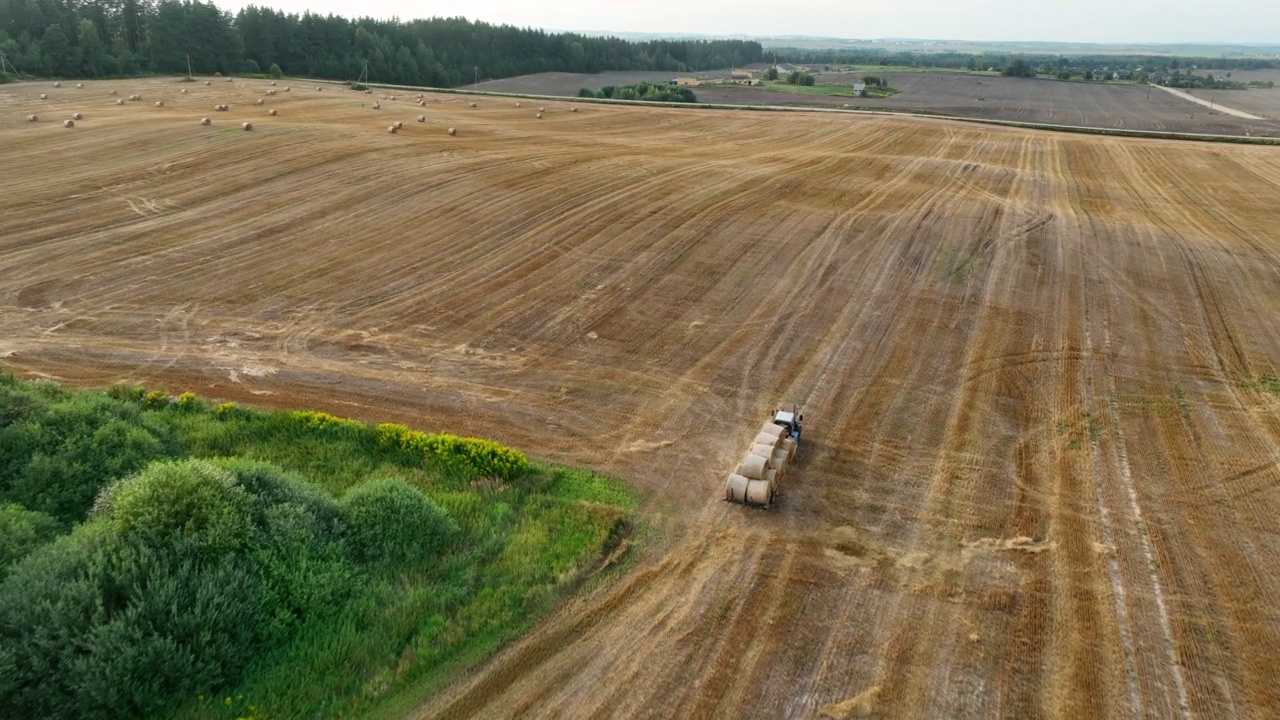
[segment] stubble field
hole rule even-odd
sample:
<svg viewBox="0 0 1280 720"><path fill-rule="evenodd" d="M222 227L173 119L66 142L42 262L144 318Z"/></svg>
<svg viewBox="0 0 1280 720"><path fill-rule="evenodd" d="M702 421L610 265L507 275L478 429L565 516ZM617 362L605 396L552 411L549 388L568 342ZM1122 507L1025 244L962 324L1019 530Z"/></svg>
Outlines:
<svg viewBox="0 0 1280 720"><path fill-rule="evenodd" d="M0 89L0 358L13 371L90 385L125 380L226 398L491 437L532 454L621 475L642 493L648 532L634 570L563 605L528 635L412 713L413 717L660 716L699 717L961 717L1268 716L1279 709L1280 539L1280 383L1268 380L1280 362L1280 243L1273 218L1280 196L1280 153L1270 148L1099 138L901 118L546 105L542 121L528 102L440 95L421 107L403 95L373 111L371 96L298 85L258 106L266 81L199 85L156 80L91 84L84 90L22 84ZM804 447L773 511L722 503L723 480L772 406L795 402L808 416ZM86 117L71 130L54 123L78 110ZM115 106L109 88L144 100Z"/></svg>

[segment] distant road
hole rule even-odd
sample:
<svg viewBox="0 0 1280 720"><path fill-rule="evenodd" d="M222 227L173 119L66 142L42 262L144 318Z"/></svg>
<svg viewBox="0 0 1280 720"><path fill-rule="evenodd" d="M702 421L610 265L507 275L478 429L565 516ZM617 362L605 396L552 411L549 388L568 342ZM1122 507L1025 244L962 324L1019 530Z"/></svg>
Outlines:
<svg viewBox="0 0 1280 720"><path fill-rule="evenodd" d="M1158 85L1153 86L1172 94L1229 115L1251 120L1264 120L1264 118L1231 108L1222 105L1173 88Z"/></svg>

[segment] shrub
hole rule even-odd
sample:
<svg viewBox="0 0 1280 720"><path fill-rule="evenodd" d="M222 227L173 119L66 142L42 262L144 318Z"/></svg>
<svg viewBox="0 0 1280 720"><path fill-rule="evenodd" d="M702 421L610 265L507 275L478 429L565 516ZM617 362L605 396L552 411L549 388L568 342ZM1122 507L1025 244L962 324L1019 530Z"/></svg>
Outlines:
<svg viewBox="0 0 1280 720"><path fill-rule="evenodd" d="M193 392L184 392L177 397L175 403L176 408L185 412L199 412L208 410L208 405Z"/></svg>
<svg viewBox="0 0 1280 720"><path fill-rule="evenodd" d="M578 97L583 98L596 98L596 93L589 88L583 87L578 92Z"/></svg>
<svg viewBox="0 0 1280 720"><path fill-rule="evenodd" d="M113 528L124 538L140 538L147 542L156 543L185 541L202 553L217 555L243 549L250 540L252 497L237 481L232 473L202 459L153 463L141 472L114 485L105 491L95 510L108 518Z"/></svg>
<svg viewBox="0 0 1280 720"><path fill-rule="evenodd" d="M278 64L272 63L270 67L268 72L269 76L273 79L282 79L283 75L282 70Z"/></svg>
<svg viewBox="0 0 1280 720"><path fill-rule="evenodd" d="M19 504L0 504L0 578L3 578L8 568L37 548L53 539L57 534L59 525L56 519L47 514L26 509Z"/></svg>
<svg viewBox="0 0 1280 720"><path fill-rule="evenodd" d="M162 390L153 390L146 393L143 399L145 406L149 408L156 409L168 407L170 403L170 399L168 394Z"/></svg>
<svg viewBox="0 0 1280 720"><path fill-rule="evenodd" d="M400 480L382 479L355 486L342 499L348 514L350 546L356 557L365 562L377 564L420 564L443 551L459 529L442 510L415 488Z"/></svg>

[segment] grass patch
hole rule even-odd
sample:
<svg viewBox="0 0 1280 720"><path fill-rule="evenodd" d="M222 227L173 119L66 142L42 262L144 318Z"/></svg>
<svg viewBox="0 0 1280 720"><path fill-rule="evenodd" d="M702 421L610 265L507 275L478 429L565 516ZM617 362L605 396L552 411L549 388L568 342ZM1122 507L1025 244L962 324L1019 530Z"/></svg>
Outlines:
<svg viewBox="0 0 1280 720"><path fill-rule="evenodd" d="M0 559L0 715L18 717L302 718L390 714L407 709L526 630L559 599L594 578L629 537L636 502L621 483L585 470L529 461L520 453L488 441L419 432L400 425L364 423L312 412L265 411L124 387L103 391L75 391L0 374L0 527L15 530ZM191 667L179 665L190 647L202 647Z"/></svg>

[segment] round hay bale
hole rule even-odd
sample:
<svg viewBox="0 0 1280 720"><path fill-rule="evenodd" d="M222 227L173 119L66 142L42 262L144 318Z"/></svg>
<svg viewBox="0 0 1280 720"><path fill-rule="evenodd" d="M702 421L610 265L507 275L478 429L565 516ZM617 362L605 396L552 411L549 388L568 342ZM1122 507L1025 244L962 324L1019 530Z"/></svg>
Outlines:
<svg viewBox="0 0 1280 720"><path fill-rule="evenodd" d="M762 479L757 481L752 481L748 483L746 495L746 504L761 506L766 506L771 503L773 494L773 489L768 481Z"/></svg>
<svg viewBox="0 0 1280 720"><path fill-rule="evenodd" d="M777 487L781 479L781 471L777 469L770 469L766 474L765 481L769 483L771 490Z"/></svg>
<svg viewBox="0 0 1280 720"><path fill-rule="evenodd" d="M277 82L273 81L269 84L274 87L277 86Z"/></svg>
<svg viewBox="0 0 1280 720"><path fill-rule="evenodd" d="M188 92L189 91L185 88L184 87L181 91L182 94L187 94Z"/></svg>
<svg viewBox="0 0 1280 720"><path fill-rule="evenodd" d="M418 103L419 106L425 106L425 101L423 100L419 100Z"/></svg>
<svg viewBox="0 0 1280 720"><path fill-rule="evenodd" d="M758 456L766 458L772 458L775 451L774 447L769 444L757 444L752 446L749 452L754 456Z"/></svg>
<svg viewBox="0 0 1280 720"><path fill-rule="evenodd" d="M323 90L324 89L320 86L316 86L315 90L318 91L318 92Z"/></svg>
<svg viewBox="0 0 1280 720"><path fill-rule="evenodd" d="M118 92L117 91L113 89L114 90L109 91L109 95L114 96L118 94Z"/></svg>
<svg viewBox="0 0 1280 720"><path fill-rule="evenodd" d="M394 101L396 100L396 96L393 95L388 98L390 101Z"/></svg>
<svg viewBox="0 0 1280 720"><path fill-rule="evenodd" d="M381 107L379 102L374 102L372 107L376 110L380 109L380 107Z"/></svg>
<svg viewBox="0 0 1280 720"><path fill-rule="evenodd" d="M370 89L366 89L363 94L370 95L372 94L372 90Z"/></svg>
<svg viewBox="0 0 1280 720"><path fill-rule="evenodd" d="M207 126L211 125L211 121L209 117L205 117L201 119L200 124L203 126Z"/></svg>
<svg viewBox="0 0 1280 720"><path fill-rule="evenodd" d="M777 450L772 457L772 466L780 472L785 472L789 459L789 454L783 450Z"/></svg>
<svg viewBox="0 0 1280 720"><path fill-rule="evenodd" d="M541 112L536 114L536 118L538 119L542 119L543 117L543 112L542 114Z"/></svg>
<svg viewBox="0 0 1280 720"><path fill-rule="evenodd" d="M82 83L77 83L76 87L78 88L76 89L82 89L84 88L84 84Z"/></svg>
<svg viewBox="0 0 1280 720"><path fill-rule="evenodd" d="M470 102L468 107L475 108L477 107L477 103L475 102Z"/></svg>
<svg viewBox="0 0 1280 720"><path fill-rule="evenodd" d="M27 116L27 122L31 123L38 122L39 118L37 114L32 114Z"/></svg>
<svg viewBox="0 0 1280 720"><path fill-rule="evenodd" d="M222 77L222 75L219 70L214 72L213 77Z"/></svg>
<svg viewBox="0 0 1280 720"><path fill-rule="evenodd" d="M396 121L394 124L397 129L402 129L404 124L400 121Z"/></svg>
<svg viewBox="0 0 1280 720"><path fill-rule="evenodd" d="M124 100L122 99L117 99L115 102L116 105L122 105L124 104Z"/></svg>
<svg viewBox="0 0 1280 720"><path fill-rule="evenodd" d="M776 437L780 436L785 432L785 428L771 422L767 422L762 427L760 432L770 434Z"/></svg>
<svg viewBox="0 0 1280 720"><path fill-rule="evenodd" d="M416 119L418 123L424 123L426 118L425 119L425 115L418 115Z"/></svg>
<svg viewBox="0 0 1280 720"><path fill-rule="evenodd" d="M447 134L450 136L456 136L457 132L456 129L452 127L448 129Z"/></svg>
<svg viewBox="0 0 1280 720"><path fill-rule="evenodd" d="M39 99L44 100L46 100L48 96L44 93L42 93L41 95L40 93Z"/></svg>
<svg viewBox="0 0 1280 720"><path fill-rule="evenodd" d="M745 503L747 494L748 485L750 480L738 474L731 474L727 479L725 491L725 499L732 502Z"/></svg>
<svg viewBox="0 0 1280 720"><path fill-rule="evenodd" d="M575 113L577 113L579 108L573 107L570 109L570 112Z"/></svg>
<svg viewBox="0 0 1280 720"><path fill-rule="evenodd" d="M205 81L204 84L206 86L211 86L211 81Z"/></svg>
<svg viewBox="0 0 1280 720"><path fill-rule="evenodd" d="M388 99L387 96L388 95L382 94L380 95L380 99L384 100Z"/></svg>
<svg viewBox="0 0 1280 720"><path fill-rule="evenodd" d="M73 120L68 119L63 122L63 128L72 128L76 125Z"/></svg>
<svg viewBox="0 0 1280 720"><path fill-rule="evenodd" d="M277 114L277 110L273 108L268 111L268 115L271 116L276 116Z"/></svg>
<svg viewBox="0 0 1280 720"><path fill-rule="evenodd" d="M272 89L268 89L266 93L269 96L275 96L276 94L276 90Z"/></svg>
<svg viewBox="0 0 1280 720"><path fill-rule="evenodd" d="M227 77L226 81L229 83L234 82L234 79L231 77Z"/></svg>
<svg viewBox="0 0 1280 720"><path fill-rule="evenodd" d="M82 113L77 112L72 114L72 119L78 121L83 119L83 117Z"/></svg>
<svg viewBox="0 0 1280 720"><path fill-rule="evenodd" d="M397 126L393 124L393 125L388 126L387 131L391 134L395 134L399 131L398 130Z"/></svg>
<svg viewBox="0 0 1280 720"><path fill-rule="evenodd" d="M263 106L265 102L264 99L260 98L258 99L257 99L255 104L259 106Z"/></svg>
<svg viewBox="0 0 1280 720"><path fill-rule="evenodd" d="M520 102L516 102L516 107L518 108L522 107L522 103Z"/></svg>
<svg viewBox="0 0 1280 720"><path fill-rule="evenodd" d="M164 105L163 101L156 101L155 103L155 107L160 108L160 107L164 107Z"/></svg>
<svg viewBox="0 0 1280 720"><path fill-rule="evenodd" d="M776 436L762 432L758 434L753 442L753 445L765 444L776 448L779 440L778 436Z"/></svg>
<svg viewBox="0 0 1280 720"><path fill-rule="evenodd" d="M794 455L796 447L796 441L789 437L785 437L779 446L789 454L787 455Z"/></svg>
<svg viewBox="0 0 1280 720"><path fill-rule="evenodd" d="M291 91L291 88L287 86L283 88L283 91L286 92L286 93Z"/></svg>
<svg viewBox="0 0 1280 720"><path fill-rule="evenodd" d="M539 107L538 109L539 113L545 113L546 110L545 107Z"/></svg>
<svg viewBox="0 0 1280 720"><path fill-rule="evenodd" d="M62 86L60 82L55 82L53 85L54 88L61 88Z"/></svg>
<svg viewBox="0 0 1280 720"><path fill-rule="evenodd" d="M246 122L242 123L242 130L247 131L251 131L253 128L252 124L249 122Z"/></svg>
<svg viewBox="0 0 1280 720"><path fill-rule="evenodd" d="M767 469L768 460L766 458L754 455L748 455L744 460L742 464L743 475L749 479L756 480L762 479Z"/></svg>
<svg viewBox="0 0 1280 720"><path fill-rule="evenodd" d="M743 466L740 462L735 469L733 474L736 474L741 475L743 470Z"/></svg>

